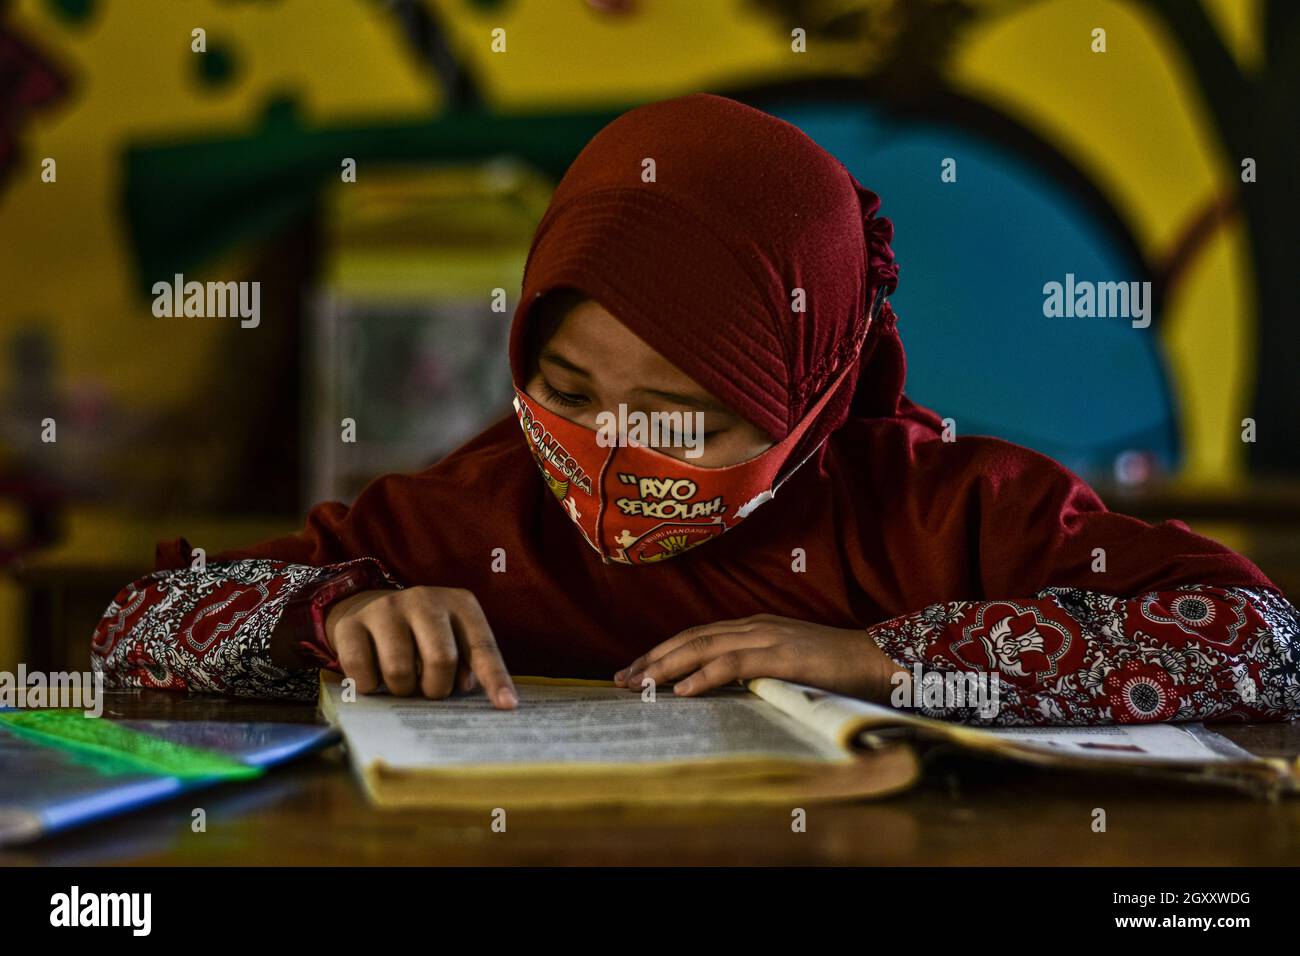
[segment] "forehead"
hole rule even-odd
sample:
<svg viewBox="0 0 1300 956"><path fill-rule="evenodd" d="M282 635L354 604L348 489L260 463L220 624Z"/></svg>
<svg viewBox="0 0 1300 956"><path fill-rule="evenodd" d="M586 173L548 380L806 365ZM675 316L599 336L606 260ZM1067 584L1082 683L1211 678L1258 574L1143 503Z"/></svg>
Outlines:
<svg viewBox="0 0 1300 956"><path fill-rule="evenodd" d="M543 345L542 352L553 349L569 361L588 370L593 377L618 377L626 387L659 388L702 392L692 379L657 352L620 322L599 303L592 300L584 300L571 307L559 320L553 332Z"/></svg>

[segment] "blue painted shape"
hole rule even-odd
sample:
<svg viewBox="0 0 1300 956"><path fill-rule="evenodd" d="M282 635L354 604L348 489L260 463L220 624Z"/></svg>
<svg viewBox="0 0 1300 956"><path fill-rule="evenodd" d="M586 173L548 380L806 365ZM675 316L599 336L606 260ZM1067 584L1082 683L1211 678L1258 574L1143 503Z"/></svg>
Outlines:
<svg viewBox="0 0 1300 956"><path fill-rule="evenodd" d="M990 434L1039 450L1085 476L1110 475L1116 455L1133 448L1151 452L1166 469L1175 467L1179 454L1176 412L1154 327L1139 329L1123 318L1045 318L1043 286L1073 273L1078 281L1141 281L1146 277L1079 198L1008 149L961 129L929 123L895 123L862 104L787 103L771 108L838 157L862 184L882 196L881 214L893 220L901 284L892 299L908 358L907 392L912 399L956 420L958 434ZM940 182L941 160L957 159L957 182Z"/></svg>

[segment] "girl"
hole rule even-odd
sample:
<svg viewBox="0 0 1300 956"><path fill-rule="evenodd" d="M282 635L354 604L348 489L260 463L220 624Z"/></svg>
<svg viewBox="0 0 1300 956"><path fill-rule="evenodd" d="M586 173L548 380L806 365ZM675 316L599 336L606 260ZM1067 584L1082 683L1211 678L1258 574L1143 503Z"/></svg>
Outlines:
<svg viewBox="0 0 1300 956"><path fill-rule="evenodd" d="M905 359L888 296L897 284L889 221L876 216L879 199L795 127L728 99L702 93L635 109L609 125L580 154L562 180L534 237L510 338L515 411L428 470L375 479L350 508L335 502L315 506L301 532L192 566L184 538L159 545L157 571L119 592L93 636L93 660L111 684L311 699L321 664L356 679L359 690L440 698L480 686L501 709L517 704L509 673L608 678L635 690L647 677L690 696L739 678L774 676L883 702L903 671L972 672L999 680L1000 706L994 717L944 709L950 718L1011 724L1286 718L1300 709L1300 618L1252 562L1172 521L1153 526L1109 511L1081 479L1043 455L992 437L943 438L939 417L903 395ZM676 444L610 440L610 419L620 410L680 422ZM702 423L702 446L690 441L687 423Z"/></svg>

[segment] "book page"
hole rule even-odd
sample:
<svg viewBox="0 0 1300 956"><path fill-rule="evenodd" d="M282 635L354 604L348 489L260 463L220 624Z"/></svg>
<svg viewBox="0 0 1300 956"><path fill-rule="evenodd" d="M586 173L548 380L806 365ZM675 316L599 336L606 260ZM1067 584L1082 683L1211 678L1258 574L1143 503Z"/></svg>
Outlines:
<svg viewBox="0 0 1300 956"><path fill-rule="evenodd" d="M848 746L861 734L888 728L910 728L920 736L943 737L961 745L984 749L1001 744L1040 753L1110 762L1199 763L1252 760L1251 754L1200 724L1162 724L992 728L967 726L927 718L885 706L774 678L764 678L748 682L751 690L801 722Z"/></svg>
<svg viewBox="0 0 1300 956"><path fill-rule="evenodd" d="M537 684L515 681L521 704L516 711L496 710L482 694L436 700L359 694L354 702L343 702L340 684L323 684L352 753L362 767L379 761L396 770L480 765L593 764L613 765L744 757L831 761L850 759L848 753L738 686L699 697L681 698L660 692L654 702L644 701L638 692L612 686Z"/></svg>
<svg viewBox="0 0 1300 956"><path fill-rule="evenodd" d="M1167 761L1203 763L1234 760L1251 760L1251 755L1226 739L1196 724L1159 723L1139 725L1113 725L1086 727L1042 727L979 729L1003 740L1041 751L1111 761ZM1218 738L1223 744L1213 749L1205 738L1206 733Z"/></svg>

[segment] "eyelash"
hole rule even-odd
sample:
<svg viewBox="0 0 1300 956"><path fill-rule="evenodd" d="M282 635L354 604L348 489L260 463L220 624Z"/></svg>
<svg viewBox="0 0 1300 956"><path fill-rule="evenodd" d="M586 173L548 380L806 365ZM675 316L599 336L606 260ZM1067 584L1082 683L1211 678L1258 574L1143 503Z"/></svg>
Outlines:
<svg viewBox="0 0 1300 956"><path fill-rule="evenodd" d="M541 384L545 395L548 400L558 405L565 407L576 407L582 405L585 399L573 396L560 392L555 389L547 382L544 379Z"/></svg>
<svg viewBox="0 0 1300 956"><path fill-rule="evenodd" d="M577 407L584 403L586 399L560 392L543 379L541 383L544 394L547 400L563 407ZM716 430L704 432L701 438L707 439L718 434L726 429L716 429Z"/></svg>

